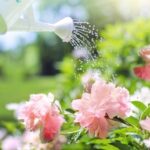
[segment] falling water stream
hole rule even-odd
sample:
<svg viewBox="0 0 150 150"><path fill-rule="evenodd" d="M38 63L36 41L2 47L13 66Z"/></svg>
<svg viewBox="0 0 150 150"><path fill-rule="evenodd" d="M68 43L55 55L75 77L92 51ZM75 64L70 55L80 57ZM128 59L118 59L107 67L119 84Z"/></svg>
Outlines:
<svg viewBox="0 0 150 150"><path fill-rule="evenodd" d="M74 48L75 58L79 59L78 60L78 63L76 67L75 65L76 71L75 75L76 74L80 73L78 72L84 73L85 71L84 67L87 63L89 65L90 63L90 68L95 68L98 64L98 62L96 62L96 58L99 57L99 52L96 47L96 41L101 39L100 38L99 35L98 30L95 25L92 25L87 22L83 22L76 20L74 20L74 28L71 41L70 42L71 44ZM76 64L75 62L74 64Z"/></svg>
<svg viewBox="0 0 150 150"><path fill-rule="evenodd" d="M69 42L73 45L71 46L82 48L80 47L85 47L91 50L92 49L94 49L96 44L95 45L95 40L98 39L99 35L98 36L98 31L95 26L96 25L91 25L87 22L81 22L77 20L74 20L74 28L71 41Z"/></svg>
<svg viewBox="0 0 150 150"><path fill-rule="evenodd" d="M96 72L99 72L99 74L104 74L107 76L109 76L109 67L107 64L107 61L109 61L105 59L101 53L101 51L97 49L97 43L95 42L102 42L103 38L99 36L99 34L98 30L95 25L92 25L87 22L77 21L79 20L74 20L74 28L71 41L70 42L71 44L74 48L74 52L73 54L76 59L78 62L79 63L73 63L77 65L73 66L76 68L75 77L80 77L80 72L81 74L86 72L86 70L85 66L88 65L90 70L93 70L93 72L96 68ZM113 82L115 82L115 79L116 75L112 74L107 80L109 80Z"/></svg>

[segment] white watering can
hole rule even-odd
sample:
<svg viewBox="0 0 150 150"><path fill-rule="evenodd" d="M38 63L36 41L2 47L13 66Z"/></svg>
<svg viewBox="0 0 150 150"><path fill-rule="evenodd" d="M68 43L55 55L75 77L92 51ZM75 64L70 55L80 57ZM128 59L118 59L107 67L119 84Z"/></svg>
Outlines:
<svg viewBox="0 0 150 150"><path fill-rule="evenodd" d="M50 31L54 32L65 42L69 42L72 38L72 36L74 28L74 23L72 18L68 17L65 18L54 24L39 22L35 21L34 15L33 12L32 5L35 0L0 0L0 34L7 33L5 32L12 31L20 31L35 32L39 32Z"/></svg>

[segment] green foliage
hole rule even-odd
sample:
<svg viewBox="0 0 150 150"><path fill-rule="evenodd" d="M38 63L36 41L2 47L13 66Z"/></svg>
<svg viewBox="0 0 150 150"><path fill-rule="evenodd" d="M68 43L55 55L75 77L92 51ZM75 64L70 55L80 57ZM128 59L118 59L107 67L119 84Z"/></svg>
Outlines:
<svg viewBox="0 0 150 150"><path fill-rule="evenodd" d="M138 87L144 86L142 85L145 84L149 85L150 84L144 82L144 81L137 79L134 75L132 70L135 65L143 63L142 62L142 61L138 54L139 50L150 43L150 21L148 20L136 20L132 22L122 23L118 23L114 25L107 25L104 30L100 33L103 39L102 42L98 42L98 47L102 56L102 58L98 61L101 61L102 66L105 70L103 73L104 76L110 79L114 74L115 78L115 80L120 86L120 84L126 87L132 92Z"/></svg>
<svg viewBox="0 0 150 150"><path fill-rule="evenodd" d="M139 127L139 119L135 118L137 117L129 116L131 117L126 118L126 121L131 125L137 127Z"/></svg>
<svg viewBox="0 0 150 150"><path fill-rule="evenodd" d="M132 101L132 104L136 107L141 111L143 112L147 107L146 105L145 107L145 104L139 101Z"/></svg>
<svg viewBox="0 0 150 150"><path fill-rule="evenodd" d="M142 120L147 119L145 118L150 116L150 106L147 106L143 103L139 101L132 101L132 104L140 111L138 112L140 116L139 119L140 120ZM134 119L136 118L131 118ZM135 121L136 121L136 120L135 119Z"/></svg>
<svg viewBox="0 0 150 150"><path fill-rule="evenodd" d="M66 121L62 128L61 134L65 135L67 139L67 143L63 145L63 150L68 150L72 149L79 150L110 150L146 150L145 146L143 145L142 140L148 135L140 129L139 121L150 115L150 107L138 101L132 101L132 103L138 110L137 114L124 119L116 117L112 120L121 125L120 127L109 132L108 138L104 139L95 138L87 133L86 129L82 129L79 125L74 123L74 112L71 107L71 100L81 97L83 89L81 84L80 75L90 68L100 70L103 77L109 80L112 80L119 84L128 88L131 93L141 86L150 84L136 78L133 74L132 70L135 65L143 63L138 54L139 49L146 45L148 45L150 41L150 22L146 20L139 20L132 22L123 24L119 23L114 25L108 25L101 33L103 40L102 42L98 42L99 51L101 55L93 60L86 61L81 59L76 59L69 55L66 56L64 50L58 55L54 52L57 49L55 44L50 46L48 39L45 43L39 35L38 45L28 45L23 53L15 57L9 53L4 55L0 55L0 77L6 80L0 80L0 97L2 109L1 110L0 118L4 120L3 125L9 132L13 134L18 126L6 121L12 119L12 113L9 113L5 108L6 103L17 102L24 99L28 100L30 93L44 93L53 92L56 97L60 102L63 109L62 112ZM49 77L34 77L34 75L39 74L41 67L42 67L40 62L46 62L47 60L50 65L52 61L53 67L59 71L57 75ZM62 56L64 54L65 56L61 62ZM52 51L48 49L51 47ZM53 58L54 55L57 58Z"/></svg>
<svg viewBox="0 0 150 150"><path fill-rule="evenodd" d="M150 116L150 107L149 107L145 109L141 115L141 120L147 119L145 118Z"/></svg>

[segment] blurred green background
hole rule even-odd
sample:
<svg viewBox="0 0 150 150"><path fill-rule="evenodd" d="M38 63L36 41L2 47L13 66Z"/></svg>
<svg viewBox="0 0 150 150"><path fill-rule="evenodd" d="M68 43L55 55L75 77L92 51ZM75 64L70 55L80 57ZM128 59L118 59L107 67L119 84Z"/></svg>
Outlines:
<svg viewBox="0 0 150 150"><path fill-rule="evenodd" d="M68 43L64 43L54 33L8 33L5 35L0 35L0 121L13 120L13 114L5 108L6 104L28 100L30 94L35 93L44 93L53 92L60 101L64 108L69 108L71 100L77 97L82 91L80 80L80 75L90 69L96 69L101 72L102 76L109 81L112 81L119 85L127 87L132 94L137 89L144 85L150 86L150 84L138 79L133 74L132 69L135 65L143 63L138 54L139 49L146 45L149 45L150 41L150 23L149 19L150 15L150 2L147 0L137 0L135 4L135 0L59 0L40 0L34 4L36 18L48 22L55 22L67 16L81 20L85 20L95 25L99 30L100 39L97 42L97 48L96 50L99 55L93 60L87 60L81 56L80 50L76 50Z"/></svg>

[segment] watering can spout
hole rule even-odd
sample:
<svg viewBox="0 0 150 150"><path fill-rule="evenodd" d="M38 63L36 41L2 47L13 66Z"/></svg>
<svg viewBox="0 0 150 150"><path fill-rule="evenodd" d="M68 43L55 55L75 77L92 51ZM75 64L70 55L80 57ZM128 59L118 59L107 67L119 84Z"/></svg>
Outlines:
<svg viewBox="0 0 150 150"><path fill-rule="evenodd" d="M53 32L58 36L65 42L69 42L71 40L74 27L73 19L69 17L67 17L61 20L56 23L53 24L41 22L35 22L37 21L30 22L24 19L21 19L17 20L17 21L13 26L9 28L9 31L18 31L35 32Z"/></svg>
<svg viewBox="0 0 150 150"><path fill-rule="evenodd" d="M53 24L42 22L37 22L35 21L31 22L27 20L23 19L18 19L16 23L11 27L10 26L9 31L16 31L31 32L43 32L54 31L54 27Z"/></svg>

